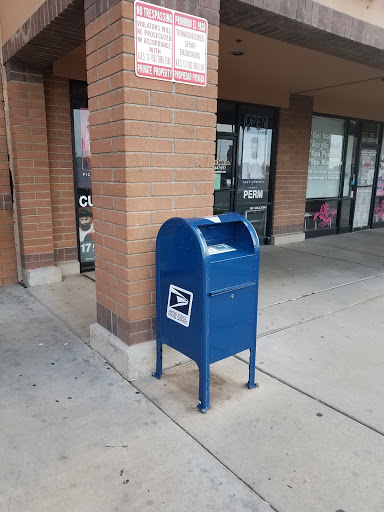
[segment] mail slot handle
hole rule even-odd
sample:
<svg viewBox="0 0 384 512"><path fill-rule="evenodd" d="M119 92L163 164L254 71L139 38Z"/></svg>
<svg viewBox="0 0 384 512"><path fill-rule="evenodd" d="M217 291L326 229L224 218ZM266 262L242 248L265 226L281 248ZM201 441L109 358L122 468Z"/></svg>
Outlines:
<svg viewBox="0 0 384 512"><path fill-rule="evenodd" d="M249 282L251 283L244 283L240 285L233 287L229 287L209 292L209 296L213 296L216 295L230 292L235 291L253 286L257 285L256 284L256 283Z"/></svg>

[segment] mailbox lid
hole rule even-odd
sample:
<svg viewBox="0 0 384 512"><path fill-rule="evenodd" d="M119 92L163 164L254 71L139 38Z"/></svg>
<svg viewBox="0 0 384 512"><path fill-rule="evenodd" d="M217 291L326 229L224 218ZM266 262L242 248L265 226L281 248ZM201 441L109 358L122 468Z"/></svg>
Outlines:
<svg viewBox="0 0 384 512"><path fill-rule="evenodd" d="M249 282L257 283L258 279L259 260L260 250L257 235L252 225L241 214L231 213L217 216L218 221L198 223L197 227L201 234L206 246L207 286L209 292Z"/></svg>
<svg viewBox="0 0 384 512"><path fill-rule="evenodd" d="M213 251L213 247L221 243L221 240L236 241L239 248L253 252L254 247L260 248L256 232L253 227L247 219L238 213L229 212L224 214L204 217L199 217L187 219L182 219L194 229L198 230L201 233L208 250L209 255L225 253L225 248L221 248L222 250Z"/></svg>

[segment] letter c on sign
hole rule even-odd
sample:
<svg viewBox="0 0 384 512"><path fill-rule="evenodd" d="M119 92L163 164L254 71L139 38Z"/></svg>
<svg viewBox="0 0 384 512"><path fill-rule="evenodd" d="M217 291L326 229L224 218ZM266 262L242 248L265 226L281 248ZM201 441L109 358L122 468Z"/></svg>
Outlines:
<svg viewBox="0 0 384 512"><path fill-rule="evenodd" d="M79 204L82 208L83 207L87 206L87 200L86 196L80 196L79 199Z"/></svg>

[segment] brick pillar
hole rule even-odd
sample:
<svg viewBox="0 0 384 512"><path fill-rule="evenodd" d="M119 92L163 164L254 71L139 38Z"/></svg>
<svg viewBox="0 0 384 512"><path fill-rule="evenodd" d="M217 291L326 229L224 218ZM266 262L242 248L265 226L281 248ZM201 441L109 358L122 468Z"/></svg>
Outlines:
<svg viewBox="0 0 384 512"><path fill-rule="evenodd" d="M7 70L10 128L12 141L13 163L13 170L17 203L22 273L23 282L28 286L57 282L61 281L61 270L54 266L52 218L52 211L50 190L45 102L44 95L43 76L41 72L7 63Z"/></svg>
<svg viewBox="0 0 384 512"><path fill-rule="evenodd" d="M293 241L305 240L303 231L306 195L311 126L313 101L312 97L296 95L291 95L289 108L280 109L277 149L276 171L273 210L273 229L272 243L276 245Z"/></svg>
<svg viewBox="0 0 384 512"><path fill-rule="evenodd" d="M45 76L44 82L46 109L49 166L50 174L50 183L52 210L54 257L55 264L61 268L63 276L76 274L80 272L80 266L78 258L76 224L72 146L69 83L68 79L52 76Z"/></svg>
<svg viewBox="0 0 384 512"><path fill-rule="evenodd" d="M6 134L4 110L3 106L4 102L1 79L0 82L0 285L13 284L18 283L16 256L14 234L12 201L9 169L8 154L6 142Z"/></svg>
<svg viewBox="0 0 384 512"><path fill-rule="evenodd" d="M88 84L91 133L92 179L95 226L95 255L97 298L97 324L91 328L91 345L116 365L116 356L110 348L111 343L121 351L119 370L130 379L149 372L154 368L155 308L155 238L162 222L173 216L199 216L212 214L217 101L219 16L217 0L210 2L216 9L208 9L195 2L168 2L166 7L183 9L188 13L207 18L209 22L208 63L208 83L206 88L136 77L134 70L134 45L133 2L109 0L113 7L103 13L100 2L86 2L89 8L85 11ZM139 358L148 350L145 360Z"/></svg>

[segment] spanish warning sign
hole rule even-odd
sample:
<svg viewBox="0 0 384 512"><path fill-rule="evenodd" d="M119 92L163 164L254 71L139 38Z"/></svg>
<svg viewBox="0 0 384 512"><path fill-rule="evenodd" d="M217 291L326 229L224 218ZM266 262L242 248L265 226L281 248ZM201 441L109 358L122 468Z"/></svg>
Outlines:
<svg viewBox="0 0 384 512"><path fill-rule="evenodd" d="M139 0L135 0L135 71L137 76L155 79L172 81L201 86L206 86L207 70L207 54L208 22L204 19L143 2Z"/></svg>

